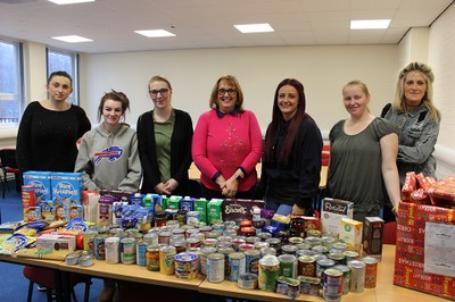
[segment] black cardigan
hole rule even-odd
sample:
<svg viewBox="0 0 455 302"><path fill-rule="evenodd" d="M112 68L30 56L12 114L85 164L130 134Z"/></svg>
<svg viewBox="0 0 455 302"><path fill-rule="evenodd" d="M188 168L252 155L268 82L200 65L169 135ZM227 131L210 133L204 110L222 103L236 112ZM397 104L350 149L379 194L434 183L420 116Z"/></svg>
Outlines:
<svg viewBox="0 0 455 302"><path fill-rule="evenodd" d="M309 209L318 192L320 176L321 162L321 154L323 142L320 130L312 118L307 114L300 126L287 163L285 164L278 161L278 157L281 152L289 123L282 123L276 137L272 138L274 142L273 152L271 161L263 159L261 181L258 188L258 193L278 200L283 203L291 205L296 204L303 208Z"/></svg>
<svg viewBox="0 0 455 302"><path fill-rule="evenodd" d="M171 177L178 181L179 185L175 193L178 192L181 194L186 190L188 183L188 170L192 162L191 155L191 146L193 131L191 118L188 113L177 109L173 109L175 113L175 120L174 127L171 138ZM153 115L153 110L140 115L137 125L138 149L143 172L143 180L141 192L146 193L153 193L156 185L161 182L160 173L157 160Z"/></svg>

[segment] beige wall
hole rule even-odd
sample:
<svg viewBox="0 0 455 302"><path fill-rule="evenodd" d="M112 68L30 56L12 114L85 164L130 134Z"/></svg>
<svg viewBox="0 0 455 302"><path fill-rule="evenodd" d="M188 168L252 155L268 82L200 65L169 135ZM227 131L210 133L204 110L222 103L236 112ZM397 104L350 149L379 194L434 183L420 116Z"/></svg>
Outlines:
<svg viewBox="0 0 455 302"><path fill-rule="evenodd" d="M245 96L245 107L255 112L264 131L271 119L271 115L274 91L279 81L286 77L295 77L303 82L307 98L307 111L313 116L323 132L327 132L338 120L347 117L341 102L341 88L348 80L361 79L368 84L372 96L371 109L374 114L378 114L385 103L392 98L397 66L397 46L393 45L381 46L331 46L309 47L279 47L211 49L137 52L84 55L81 62L82 76L81 104L86 108L92 121L95 121L96 108L102 94L112 88L123 91L129 96L132 103L132 110L126 121L134 125L140 113L151 109L152 105L147 94L147 84L150 77L157 74L163 75L169 79L174 89L173 103L176 108L180 108L189 112L195 124L199 115L208 109L208 98L214 82L220 75L229 73L238 77Z"/></svg>

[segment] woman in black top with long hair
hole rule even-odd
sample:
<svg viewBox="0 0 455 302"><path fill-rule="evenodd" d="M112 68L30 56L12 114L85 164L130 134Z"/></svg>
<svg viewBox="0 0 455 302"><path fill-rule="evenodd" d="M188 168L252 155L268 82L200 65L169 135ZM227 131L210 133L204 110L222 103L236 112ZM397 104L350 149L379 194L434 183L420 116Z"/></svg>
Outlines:
<svg viewBox="0 0 455 302"><path fill-rule="evenodd" d="M265 140L265 149L262 167L260 190L263 194L267 207L282 214L302 215L312 209L312 204L317 194L320 176L322 143L322 138L319 128L311 117L305 112L306 102L303 85L297 80L288 78L280 82L275 92L272 120L267 130Z"/></svg>

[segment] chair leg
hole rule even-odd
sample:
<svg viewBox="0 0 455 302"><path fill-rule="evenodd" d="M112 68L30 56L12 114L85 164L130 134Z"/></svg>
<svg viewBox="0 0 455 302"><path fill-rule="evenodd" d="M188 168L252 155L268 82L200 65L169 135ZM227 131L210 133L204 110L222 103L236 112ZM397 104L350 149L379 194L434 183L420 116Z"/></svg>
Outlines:
<svg viewBox="0 0 455 302"><path fill-rule="evenodd" d="M74 286L71 290L71 296L74 302L77 302L77 300L74 288Z"/></svg>
<svg viewBox="0 0 455 302"><path fill-rule="evenodd" d="M52 295L52 289L47 289L46 291L47 297L47 301L49 302L53 302Z"/></svg>
<svg viewBox="0 0 455 302"><path fill-rule="evenodd" d="M28 291L27 298L27 302L31 302L32 301L33 287L34 283L33 281L29 281Z"/></svg>

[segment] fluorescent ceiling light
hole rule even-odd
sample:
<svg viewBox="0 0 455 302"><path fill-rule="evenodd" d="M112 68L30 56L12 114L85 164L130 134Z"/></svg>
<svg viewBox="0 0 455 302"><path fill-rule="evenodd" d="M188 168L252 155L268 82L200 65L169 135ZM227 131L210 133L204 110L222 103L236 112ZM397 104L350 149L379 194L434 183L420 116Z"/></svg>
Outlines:
<svg viewBox="0 0 455 302"><path fill-rule="evenodd" d="M93 2L96 0L47 0L50 2L60 5L73 4L89 2Z"/></svg>
<svg viewBox="0 0 455 302"><path fill-rule="evenodd" d="M156 29L154 30L136 30L135 33L142 35L149 38L168 37L172 37L176 35L163 29Z"/></svg>
<svg viewBox="0 0 455 302"><path fill-rule="evenodd" d="M69 43L75 43L88 42L92 42L93 40L81 36L75 35L70 35L66 36L62 36L52 37L52 39L53 39Z"/></svg>
<svg viewBox="0 0 455 302"><path fill-rule="evenodd" d="M250 24L234 25L235 28L242 33L253 33L270 32L274 32L274 29L267 23L263 23L259 24Z"/></svg>
<svg viewBox="0 0 455 302"><path fill-rule="evenodd" d="M391 20L392 19L374 19L370 20L351 20L351 22L350 26L351 30L366 29L385 29L389 27Z"/></svg>

